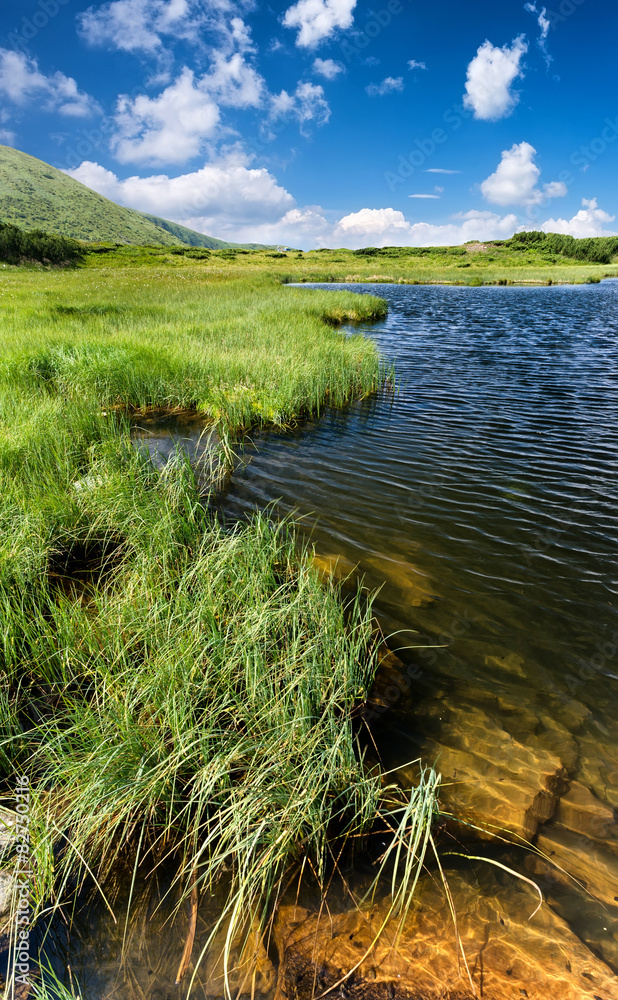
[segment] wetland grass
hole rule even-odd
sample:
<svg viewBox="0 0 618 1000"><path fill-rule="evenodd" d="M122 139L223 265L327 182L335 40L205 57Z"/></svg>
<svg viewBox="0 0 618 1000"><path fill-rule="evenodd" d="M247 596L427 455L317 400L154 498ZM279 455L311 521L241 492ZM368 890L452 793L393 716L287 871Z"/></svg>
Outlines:
<svg viewBox="0 0 618 1000"><path fill-rule="evenodd" d="M90 270L51 274L14 271L2 276L3 341L0 358L0 602L3 625L3 669L0 681L0 766L4 794L9 796L17 774L28 774L33 792L36 907L62 906L90 879L102 891L116 865L128 863L137 879L172 858L178 899L225 882L226 892L212 940L223 930L227 958L233 939L257 921L264 929L291 874L310 876L323 890L343 855L379 825L393 834L382 865L394 864L393 903L404 914L424 857L437 807L438 777L429 771L410 798L365 761L358 710L366 700L377 664L370 602L359 594L346 601L334 583L322 582L288 522L275 524L258 512L242 527L226 530L209 511L203 482L189 462L178 458L159 470L130 441L127 408L188 407L203 413L230 437L258 424L287 424L303 413L370 393L384 377L373 343L328 325L351 315L365 320L384 313L380 299L282 289L271 280L231 281L197 272L126 273Z"/></svg>

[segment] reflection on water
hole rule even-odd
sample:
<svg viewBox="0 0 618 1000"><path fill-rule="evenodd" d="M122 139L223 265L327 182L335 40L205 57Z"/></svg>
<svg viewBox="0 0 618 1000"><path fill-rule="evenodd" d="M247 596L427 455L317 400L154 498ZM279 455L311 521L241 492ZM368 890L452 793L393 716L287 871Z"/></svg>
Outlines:
<svg viewBox="0 0 618 1000"><path fill-rule="evenodd" d="M381 588L375 607L403 663L384 693L373 729L384 764L401 769L420 754L445 774L443 806L476 827L499 827L538 841L544 851L588 887L588 893L542 861L509 849L503 860L538 877L557 921L561 917L590 949L618 972L618 835L614 811L618 805L618 634L616 555L618 428L618 282L595 286L536 288L457 288L406 286L357 286L389 299L389 318L365 331L397 367L398 388L285 434L268 434L248 445L220 503L230 520L273 502L276 513L296 512L324 560L358 568L369 587Z"/></svg>

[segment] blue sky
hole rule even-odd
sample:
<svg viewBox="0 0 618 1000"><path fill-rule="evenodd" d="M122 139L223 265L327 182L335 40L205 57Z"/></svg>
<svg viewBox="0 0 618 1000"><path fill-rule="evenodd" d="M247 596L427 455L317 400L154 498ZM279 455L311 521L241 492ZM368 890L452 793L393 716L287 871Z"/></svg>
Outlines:
<svg viewBox="0 0 618 1000"><path fill-rule="evenodd" d="M3 0L0 16L0 140L47 161L119 203L170 218L208 234L239 241L282 242L297 246L432 245L511 236L516 229L543 229L585 236L618 232L618 89L615 78L618 7L609 0L552 0L548 6L511 0L471 2L400 0L300 0L268 4L244 0L120 0L96 4L76 0Z"/></svg>

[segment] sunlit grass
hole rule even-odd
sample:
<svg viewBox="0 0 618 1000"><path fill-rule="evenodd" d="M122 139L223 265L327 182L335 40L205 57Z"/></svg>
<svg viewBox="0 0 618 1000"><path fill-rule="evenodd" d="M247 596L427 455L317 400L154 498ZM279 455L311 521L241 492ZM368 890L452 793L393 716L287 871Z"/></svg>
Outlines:
<svg viewBox="0 0 618 1000"><path fill-rule="evenodd" d="M411 800L365 761L358 710L367 698L377 664L370 602L364 594L345 601L334 585L322 582L289 523L275 524L259 513L244 526L229 531L209 513L206 477L180 457L159 471L131 444L128 411L148 407L189 407L202 413L230 437L255 424L281 424L376 390L383 376L374 344L336 328L346 318L367 320L384 314L384 304L376 298L281 288L269 279L212 281L198 272L83 272L8 272L0 278L3 337L0 353L0 599L3 669L0 681L0 772L8 792L17 774L29 775L35 795L35 903L39 909L69 899L86 878L105 892L105 880L120 859L146 872L165 856L176 862L178 895L189 892L193 876L203 890L224 880L227 890L216 930L226 926L229 940L255 916L266 926L290 871L306 873L323 888L342 854L360 846L377 822L390 828L402 878L393 903L404 911L423 859L436 809L438 778L430 771Z"/></svg>

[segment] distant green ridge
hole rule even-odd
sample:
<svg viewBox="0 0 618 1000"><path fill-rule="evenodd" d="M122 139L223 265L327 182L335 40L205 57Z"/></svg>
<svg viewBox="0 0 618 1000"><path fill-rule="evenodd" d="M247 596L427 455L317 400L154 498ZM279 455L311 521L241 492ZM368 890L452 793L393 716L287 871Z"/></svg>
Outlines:
<svg viewBox="0 0 618 1000"><path fill-rule="evenodd" d="M108 242L135 245L193 246L214 249L230 248L240 246L210 237L164 219L121 206L97 193L61 171L42 161L14 148L0 145L0 221L9 222L25 230L41 230L89 242ZM257 244L242 244L248 248L264 248Z"/></svg>

